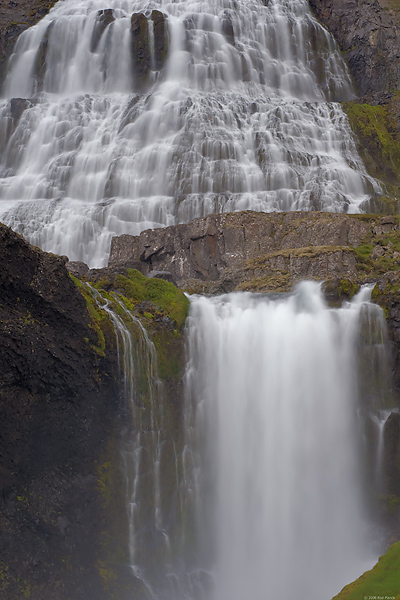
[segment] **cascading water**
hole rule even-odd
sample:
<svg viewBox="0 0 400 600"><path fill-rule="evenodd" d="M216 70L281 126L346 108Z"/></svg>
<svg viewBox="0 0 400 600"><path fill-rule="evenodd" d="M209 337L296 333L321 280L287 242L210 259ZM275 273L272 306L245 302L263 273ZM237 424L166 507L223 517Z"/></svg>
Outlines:
<svg viewBox="0 0 400 600"><path fill-rule="evenodd" d="M369 543L372 525L365 490L365 451L363 447L363 422L360 416L365 400L359 380L363 368L360 357L385 338L381 310L369 303L370 289L364 288L352 302L339 309L329 309L323 301L319 283L301 283L293 294L280 296L233 294L216 298L192 297L187 332L186 402L183 418L171 418L171 407L159 379L155 346L139 319L130 312L117 294L103 295L88 285L89 293L114 326L119 360L124 376L123 389L127 408L125 429L120 442L126 482L127 514L127 545L132 574L139 584L133 596L138 600L244 600L290 600L296 595L303 600L329 600L345 585L371 566L375 557Z"/></svg>
<svg viewBox="0 0 400 600"><path fill-rule="evenodd" d="M239 294L210 299L202 297L193 298L189 325L188 412L192 425L189 455L193 465L192 487L195 491L199 542L199 561L212 582L212 591L203 596L215 600L291 600L295 597L310 600L328 600L371 565L371 550L368 545L368 511L363 488L362 430L358 414L360 408L357 351L368 291L364 290L353 302L340 309L327 309L317 283L303 283L294 294L282 299ZM371 319L376 330L380 315L377 320Z"/></svg>
<svg viewBox="0 0 400 600"><path fill-rule="evenodd" d="M379 187L367 175L355 147L347 120L337 101L352 98L351 81L333 38L314 20L306 0L217 0L213 1L117 0L61 0L40 23L22 34L12 55L4 87L0 126L0 219L43 248L95 266L104 266L112 236L193 219L214 212L250 209L260 211L293 210L359 211L363 201Z"/></svg>
<svg viewBox="0 0 400 600"><path fill-rule="evenodd" d="M119 296L114 294L105 297L97 290L86 284L89 295L93 298L100 310L106 313L114 328L116 338L118 359L123 376L123 393L127 416L121 437L121 454L125 479L127 511L127 529L126 542L132 574L139 583L137 594L144 598L159 598L159 589L164 589L168 598L172 598L176 585L186 585L184 576L180 573L177 563L179 555L174 557L173 551L179 543L174 538L179 537L179 502L176 498L179 493L179 479L176 466L180 458L179 441L172 439L170 432L175 429L171 423L170 411L166 410L163 386L158 374L158 365L156 349L141 321L127 308Z"/></svg>

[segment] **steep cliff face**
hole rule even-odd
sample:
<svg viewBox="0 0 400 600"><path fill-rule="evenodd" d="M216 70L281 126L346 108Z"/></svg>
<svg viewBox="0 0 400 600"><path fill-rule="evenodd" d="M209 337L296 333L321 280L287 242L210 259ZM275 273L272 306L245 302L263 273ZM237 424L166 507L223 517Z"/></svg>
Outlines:
<svg viewBox="0 0 400 600"><path fill-rule="evenodd" d="M121 469L121 437L127 412L113 326L79 281L74 282L65 267L66 259L40 251L8 228L0 224L0 487L1 491L0 504L0 596L12 600L23 597L41 600L109 599L116 593L120 599L130 598L140 589L129 568L128 525L124 479ZM137 314L145 310L156 342L165 346L165 353L160 349L160 360L167 399L172 403L169 436L180 418L180 371L184 356L181 338L175 330L177 326L172 318L185 319L188 302L181 293L168 288L167 301L162 286L167 283L153 281L151 290L153 302L137 308ZM109 276L130 303L129 277L111 272Z"/></svg>
<svg viewBox="0 0 400 600"><path fill-rule="evenodd" d="M400 102L397 93L400 87L400 12L398 3L393 0L310 0L310 4L316 16L336 38L346 60L353 78L357 95L362 99L348 103L344 103L343 107L349 118L350 124L357 137L358 150L370 175L382 181L383 195L373 199L363 208L368 212L376 212L386 214L399 211L400 143Z"/></svg>
<svg viewBox="0 0 400 600"><path fill-rule="evenodd" d="M15 598L35 587L43 599L58 597L64 599L73 588L77 597L87 598L89 593L102 598L101 580L96 569L96 548L99 544L98 522L102 519L101 499L97 489L96 463L101 464L102 446L113 433L119 408L114 379L118 375L115 357L102 358L91 348L98 338L91 326L85 302L65 269L65 259L41 252L4 226L0 226L0 372L0 472L2 509L0 513L1 549L2 556L0 589L3 597ZM72 575L65 574L68 563ZM85 535L82 535L82 523L85 523Z"/></svg>
<svg viewBox="0 0 400 600"><path fill-rule="evenodd" d="M324 24L336 39L346 59L355 82L358 95L367 96L391 94L400 87L400 20L398 3L391 0L374 0L370 1L360 0L310 0L310 4L320 22Z"/></svg>
<svg viewBox="0 0 400 600"><path fill-rule="evenodd" d="M160 274L169 275L178 286L188 291L213 293L233 291L255 291L259 292L288 291L301 279L350 279L356 282L364 280L366 274L360 272L356 248L366 241L376 244L379 236L385 231L389 235L391 231L397 231L397 221L392 217L375 218L323 213L261 213L247 212L215 215L195 220L189 224L144 231L138 237L123 235L113 239L109 261L109 267L130 266L138 269L145 275Z"/></svg>

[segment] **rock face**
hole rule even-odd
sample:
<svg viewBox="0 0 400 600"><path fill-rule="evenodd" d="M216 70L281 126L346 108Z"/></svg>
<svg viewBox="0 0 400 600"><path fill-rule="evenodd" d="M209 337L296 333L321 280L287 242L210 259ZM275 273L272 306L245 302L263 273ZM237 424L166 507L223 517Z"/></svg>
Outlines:
<svg viewBox="0 0 400 600"><path fill-rule="evenodd" d="M136 268L149 277L153 270L169 272L178 286L189 291L214 293L238 290L261 291L288 291L296 281L306 278L316 279L337 278L355 279L357 274L355 257L348 245L357 246L371 230L370 224L344 215L331 215L324 213L277 213L269 214L247 211L240 213L213 215L203 219L196 219L192 223L143 232L137 237L123 235L113 239L110 253L109 266L114 268L123 265Z"/></svg>
<svg viewBox="0 0 400 600"><path fill-rule="evenodd" d="M104 445L113 434L119 409L119 398L115 388L117 369L115 357L101 358L91 348L97 337L91 327L85 301L66 271L64 258L44 253L34 248L2 224L0 230L0 415L0 466L1 502L0 519L2 567L0 585L0 597L12 599L22 597L49 599L104 597L103 585L97 566L100 533L99 525L105 517L98 488L98 467L102 462Z"/></svg>
<svg viewBox="0 0 400 600"><path fill-rule="evenodd" d="M97 14L95 26L91 37L90 44L90 48L91 52L96 52L101 38L107 29L115 20L114 14L112 9L107 9L103 10L99 10Z"/></svg>
<svg viewBox="0 0 400 600"><path fill-rule="evenodd" d="M346 59L355 82L358 95L365 96L381 95L387 93L391 94L400 87L400 18L398 10L398 5L390 0L372 0L367 2L363 0L310 0L310 4L316 16L328 29L335 37Z"/></svg>
<svg viewBox="0 0 400 600"><path fill-rule="evenodd" d="M151 70L155 73L161 71L164 67L168 55L169 37L167 19L165 14L157 10L153 10L149 18L142 13L134 13L131 17L131 48L132 60L135 78L135 83L136 91L143 91L149 82Z"/></svg>
<svg viewBox="0 0 400 600"><path fill-rule="evenodd" d="M25 596L35 600L110 600L115 597L122 600L147 596L129 567L128 516L125 494L125 475L122 470L121 447L130 413L123 392L124 375L119 364L114 327L82 283L71 278L66 268L67 259L43 252L32 246L6 226L0 224L0 505L0 597L15 600ZM140 316L145 310L156 348L169 416L164 420L165 444L171 446L181 421L181 378L184 359L182 339L177 329L185 321L188 301L181 292L165 281L125 277L123 269L118 272L108 271L109 282L102 281L110 290L113 284ZM88 271L81 263L69 266L77 275L84 276ZM149 546L157 548L148 532ZM141 289L144 297L136 297ZM141 419L149 417L142 411Z"/></svg>

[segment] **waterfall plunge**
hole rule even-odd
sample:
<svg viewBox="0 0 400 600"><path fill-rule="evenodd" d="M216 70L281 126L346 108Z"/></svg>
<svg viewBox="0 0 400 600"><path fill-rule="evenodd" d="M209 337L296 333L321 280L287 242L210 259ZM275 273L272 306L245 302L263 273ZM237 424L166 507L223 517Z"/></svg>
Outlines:
<svg viewBox="0 0 400 600"><path fill-rule="evenodd" d="M244 294L211 299L193 298L189 331L190 356L188 413L193 421L196 437L191 442L194 480L192 484L196 491L201 556L205 570L211 572L214 584L213 600L293 600L328 600L370 566L362 479L360 423L357 417L358 399L356 346L363 300L362 296L342 309L328 309L323 301L317 284L304 283L290 296L280 301Z"/></svg>
<svg viewBox="0 0 400 600"><path fill-rule="evenodd" d="M0 113L0 219L40 247L95 266L105 266L112 236L191 220L211 213L250 209L259 211L294 210L359 211L363 201L380 188L367 174L358 155L347 119L337 101L352 98L351 81L334 40L312 16L307 0L215 0L211 1L113 0L70 0L58 3L41 22L21 35L10 61ZM149 17L154 8L165 13L170 42L164 70L156 71L155 46L150 49L150 71L146 90L139 89L139 77L132 63L131 13L142 11ZM150 45L154 43L153 21L148 20ZM99 15L107 7L108 22ZM12 102L16 96L30 100Z"/></svg>

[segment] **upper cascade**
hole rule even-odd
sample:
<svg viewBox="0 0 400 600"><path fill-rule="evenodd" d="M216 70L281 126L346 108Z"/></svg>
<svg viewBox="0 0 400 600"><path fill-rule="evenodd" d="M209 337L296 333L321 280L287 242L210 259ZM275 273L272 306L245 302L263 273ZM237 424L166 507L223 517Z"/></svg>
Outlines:
<svg viewBox="0 0 400 600"><path fill-rule="evenodd" d="M43 248L98 267L106 264L111 237L123 233L137 234L144 229L188 221L211 213L250 209L260 211L315 210L359 212L363 202L380 188L366 173L357 151L346 116L337 102L354 97L350 77L333 38L314 18L306 0L129 1L125 0L60 0L42 21L20 35L9 64L0 111L0 219Z"/></svg>
<svg viewBox="0 0 400 600"><path fill-rule="evenodd" d="M312 17L307 0L249 0L245 2L226 0L196 2L188 1L110 1L106 10L103 1L70 0L61 3L39 24L22 35L12 59L5 86L5 96L30 98L39 91L58 94L132 92L141 91L145 80L154 83L168 56L164 80L198 91L235 91L255 99L258 94L310 101L349 99L352 95L352 86L344 63L332 36Z"/></svg>

